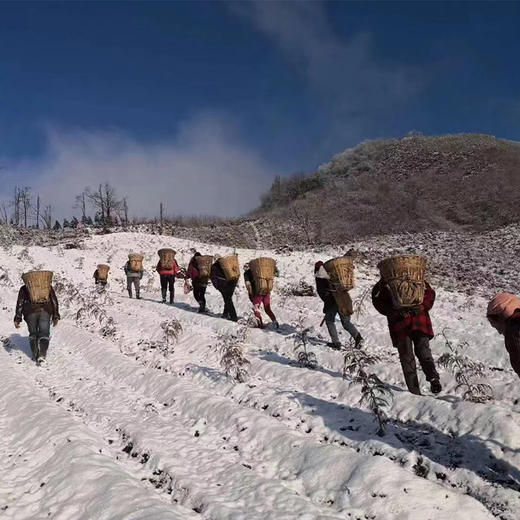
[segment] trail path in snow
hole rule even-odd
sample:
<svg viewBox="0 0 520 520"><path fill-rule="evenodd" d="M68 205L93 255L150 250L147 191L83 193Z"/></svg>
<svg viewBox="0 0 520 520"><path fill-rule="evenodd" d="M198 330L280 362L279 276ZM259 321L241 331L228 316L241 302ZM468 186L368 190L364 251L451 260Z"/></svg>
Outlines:
<svg viewBox="0 0 520 520"><path fill-rule="evenodd" d="M150 277L141 301L129 300L116 289L124 278L117 271L113 273L112 292L102 305L103 316L74 319L78 309L73 302L64 306L65 321L54 331L48 367L38 368L29 360L27 339L13 333L10 314L0 319L0 332L8 338L0 362L10 376L4 384L13 394L23 381L28 391L19 395L24 404L37 398L36 408L44 408L86 440L89 452L82 460L87 474L96 470L88 466L92 458L102 457L109 478L122 481L122 497L135 488L145 504L152 503L159 513L150 517L145 506L130 513L119 503L88 485L89 501L104 504L104 517L89 512L84 518L164 518L177 518L240 519L329 519L338 518L419 519L515 518L519 507L519 462L520 419L516 404L507 396L516 382L504 359L494 361L504 371L497 373L496 401L487 405L476 405L448 395L440 398L414 396L403 391L398 360L388 343L381 320L369 313L358 321L367 332L368 348L381 354L383 361L375 370L396 389L386 436L377 437L371 414L359 406L359 388L341 378L342 357L323 346L318 329L312 334L321 369L311 370L293 364L292 335L302 312L310 324L319 325L322 309L316 298L277 297L279 320L284 323L281 332L250 330L246 346L251 376L246 383L236 384L223 374L217 344L223 333L236 331L242 326L193 312L189 296L177 295L175 306L159 305L157 281ZM34 255L60 268L56 270L86 293L90 277L83 274L109 253L114 266L125 262L120 243L132 237L131 246L149 250L173 243L171 238L123 235L116 237L96 237L87 251L68 252L59 249L19 251L23 259L8 264L8 280L2 302L9 311L16 293L18 275L34 264ZM37 414L39 432L45 438L64 438L54 431L58 420L42 420L33 408L14 409L10 400L2 397L2 413L10 419L2 423L2 449L25 456L37 452L32 477L53 473L48 457L42 455L31 424L20 428L22 418ZM65 518L70 498L55 491L65 486L57 475L39 489L16 492L3 482L1 497L11 518L43 518L41 504L52 505L50 518ZM161 351L161 322L174 319L182 323L183 331L177 343ZM295 282L300 275L293 258L279 258L279 266ZM455 294L445 294L440 308L449 305L452 314L464 301ZM177 240L176 247L185 263L190 247L203 245ZM236 298L240 315L248 312L248 301L240 288ZM208 290L209 309L220 310L220 297ZM18 445L13 440L19 427L30 440ZM359 293L372 280L369 272L359 277ZM81 498L72 507L87 509ZM448 391L455 385L445 373ZM112 333L107 335L106 323L111 323ZM58 448L47 442L49 453ZM312 255L303 260L312 266ZM484 361L491 353L482 351ZM247 260L248 252L238 252Z"/></svg>

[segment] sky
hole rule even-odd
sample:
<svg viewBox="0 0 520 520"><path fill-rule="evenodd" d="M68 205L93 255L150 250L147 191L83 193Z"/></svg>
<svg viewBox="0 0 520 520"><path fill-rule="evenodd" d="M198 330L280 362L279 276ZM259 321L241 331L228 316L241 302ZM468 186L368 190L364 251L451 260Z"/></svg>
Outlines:
<svg viewBox="0 0 520 520"><path fill-rule="evenodd" d="M15 185L28 186L54 207L56 216L72 216L73 195L107 180L128 198L131 214L152 217L162 200L168 214L237 216L253 209L276 175L310 172L336 154L367 139L402 136L413 130L429 135L463 132L480 132L520 141L520 30L520 2L43 2L0 2L0 199L8 199Z"/></svg>

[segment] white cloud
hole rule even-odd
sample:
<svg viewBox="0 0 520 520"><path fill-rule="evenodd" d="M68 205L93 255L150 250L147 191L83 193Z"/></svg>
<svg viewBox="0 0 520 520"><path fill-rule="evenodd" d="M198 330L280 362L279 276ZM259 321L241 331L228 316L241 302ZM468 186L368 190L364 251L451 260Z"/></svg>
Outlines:
<svg viewBox="0 0 520 520"><path fill-rule="evenodd" d="M34 194L39 193L45 204L52 203L54 216L71 216L74 197L86 186L94 187L106 181L115 186L120 196L127 195L131 214L152 217L157 215L159 202L163 202L167 214L237 216L251 210L258 204L260 195L267 190L275 172L261 157L240 142L238 129L226 118L218 114L206 113L197 116L181 124L175 139L152 144L139 142L117 131L48 130L48 151L42 159L11 165L8 169L9 182L4 182L3 191L5 197L9 197L14 184L31 186Z"/></svg>
<svg viewBox="0 0 520 520"><path fill-rule="evenodd" d="M418 86L417 74L408 67L395 63L384 63L375 56L373 39L369 33L354 33L347 41L338 37L327 19L327 14L322 4L315 2L250 2L231 5L232 11L246 20L272 40L293 66L303 74L309 86L320 94L324 102L329 103L332 108L355 118L375 117L383 110L392 110L396 108L396 103L405 103Z"/></svg>

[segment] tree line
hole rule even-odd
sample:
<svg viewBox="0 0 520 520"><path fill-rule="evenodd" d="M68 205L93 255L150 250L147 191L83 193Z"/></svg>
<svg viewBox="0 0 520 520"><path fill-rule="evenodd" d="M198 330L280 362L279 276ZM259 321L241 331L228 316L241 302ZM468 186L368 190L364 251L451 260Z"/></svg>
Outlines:
<svg viewBox="0 0 520 520"><path fill-rule="evenodd" d="M0 222L5 225L27 228L31 227L39 229L58 230L65 228L77 228L81 226L108 227L115 225L125 225L129 223L129 211L127 197L119 197L114 187L107 182L99 184L95 190L88 186L79 194L75 196L72 208L79 211L79 218L74 216L70 219L64 218L62 222L53 217L53 209L51 204L43 204L39 194L34 194L29 186L21 187L15 186L13 199L8 202L4 201L0 205Z"/></svg>

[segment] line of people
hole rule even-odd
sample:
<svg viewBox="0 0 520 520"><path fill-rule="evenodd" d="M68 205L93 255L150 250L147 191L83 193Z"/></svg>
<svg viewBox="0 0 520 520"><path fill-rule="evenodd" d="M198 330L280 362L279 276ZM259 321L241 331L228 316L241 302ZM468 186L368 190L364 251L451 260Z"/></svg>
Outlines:
<svg viewBox="0 0 520 520"><path fill-rule="evenodd" d="M381 278L374 286L371 293L372 303L376 310L387 318L391 342L398 352L406 386L411 393L421 395L416 363L417 358L433 393L438 394L442 388L430 346L434 333L429 313L435 302L436 294L428 282L424 281L424 296L420 305L409 309L396 308L394 297L387 283ZM201 314L206 312L206 291L209 281L221 293L224 305L222 317L236 322L238 318L233 301L233 297L239 278L229 279L224 272L218 256L212 258L212 264L203 270L197 262L200 252L196 252L191 259L186 270L180 268L176 260L168 267L158 262L156 269L160 276L162 300L165 304L169 293L169 303L174 303L176 278L184 279L186 292L192 289ZM51 322L56 327L60 318L58 302L54 289L51 285L46 300L34 301L27 285L23 285L19 290L15 311L14 324L17 329L25 319L29 330L29 341L33 359L40 363L45 361L50 339ZM351 318L354 309L348 293L348 303L340 308L336 300L334 286L322 261L315 263L314 272L317 292L323 303L324 320L331 340L327 345L334 349L342 349L336 326L336 318L338 314L343 327L351 336L357 348L363 347L364 340ZM490 323L499 333L504 335L505 347L509 354L512 367L520 378L520 298L510 293L499 293L488 303L487 316ZM258 328L264 327L261 311L262 306L277 330L279 325L271 307L271 291L262 290L249 265L245 263L243 276ZM132 288L135 288L136 299L140 297L140 281L143 275L142 265L134 264L129 260L124 267L127 278L128 294L132 298ZM101 276L98 268L94 274L95 283L105 288L108 276Z"/></svg>

